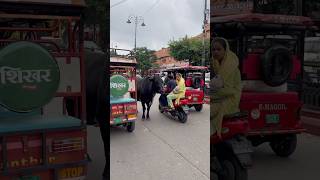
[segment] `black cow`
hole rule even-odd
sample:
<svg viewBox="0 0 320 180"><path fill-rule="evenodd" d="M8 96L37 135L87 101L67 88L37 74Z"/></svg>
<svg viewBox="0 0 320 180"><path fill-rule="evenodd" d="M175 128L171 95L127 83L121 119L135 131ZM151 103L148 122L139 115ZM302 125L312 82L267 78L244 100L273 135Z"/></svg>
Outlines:
<svg viewBox="0 0 320 180"><path fill-rule="evenodd" d="M108 161L109 157L108 148L109 150L109 139L108 133L109 125L108 121L109 117L109 113L107 110L110 108L105 108L108 106L107 97L109 97L109 94L107 94L107 80L108 76L107 71L107 55L102 53L98 53L86 50L85 53L86 90L86 111L87 115L86 119L88 124L92 124L96 121L99 123L100 131L104 146L106 162L104 172L104 177L108 177L109 175ZM74 103L72 99L67 99L66 103L68 114L72 116L74 115Z"/></svg>
<svg viewBox="0 0 320 180"><path fill-rule="evenodd" d="M108 169L109 161L109 136L108 132L109 126L109 113L107 110L110 108L105 108L108 106L107 97L109 97L107 86L107 79L109 78L107 72L107 58L106 54L90 52L86 51L85 55L86 75L86 95L87 117L87 121L91 122L95 120L99 123L100 131L104 146L105 158L106 162L103 174L105 178L109 176L109 167Z"/></svg>
<svg viewBox="0 0 320 180"><path fill-rule="evenodd" d="M153 100L153 99L156 94L157 93L161 93L163 88L163 82L159 75L154 75L152 76L148 76L144 78L137 78L137 82L138 88L137 87L138 93L137 91L138 97L138 101L140 101L142 105L143 109L143 112L142 119L145 119L145 112L146 108L145 105L147 105L147 113L146 118L149 119L149 113Z"/></svg>

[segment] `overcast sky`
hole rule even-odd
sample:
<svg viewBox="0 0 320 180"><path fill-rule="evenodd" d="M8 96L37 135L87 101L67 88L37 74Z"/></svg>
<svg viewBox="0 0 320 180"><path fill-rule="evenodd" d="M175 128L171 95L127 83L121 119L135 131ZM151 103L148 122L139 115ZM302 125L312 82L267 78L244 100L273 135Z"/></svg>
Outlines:
<svg viewBox="0 0 320 180"><path fill-rule="evenodd" d="M164 47L168 47L168 42L173 39L177 40L184 37L185 35L192 36L198 35L202 32L204 0L111 0L110 3L111 8L110 15L110 46L126 49L133 49L134 45L134 23L128 24L126 22L129 16L132 15L143 16L146 27L138 26L137 35L137 47L146 47L153 50L158 50Z"/></svg>

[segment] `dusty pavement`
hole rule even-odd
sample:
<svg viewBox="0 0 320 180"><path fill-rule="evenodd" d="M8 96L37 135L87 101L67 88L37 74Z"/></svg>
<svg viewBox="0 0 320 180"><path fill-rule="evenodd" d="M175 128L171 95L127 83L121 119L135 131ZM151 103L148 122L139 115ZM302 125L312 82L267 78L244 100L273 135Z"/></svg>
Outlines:
<svg viewBox="0 0 320 180"><path fill-rule="evenodd" d="M255 151L253 154L253 166L249 173L249 180L312 180L316 180L320 179L319 175L320 169L319 162L320 164L320 137L308 134L302 134L298 136L298 143L297 148L293 155L288 158L281 158L276 156L272 151L268 144L264 144L254 149Z"/></svg>
<svg viewBox="0 0 320 180"><path fill-rule="evenodd" d="M125 180L129 179L148 180L209 180L210 161L209 156L210 151L209 144L209 106L205 105L202 112L196 112L193 108L189 114L188 121L184 124L169 118L158 111L158 96L156 96L150 112L151 120L141 120L141 103L138 104L139 110L138 119L134 133L128 133L125 129L119 128L111 128L110 137L110 158L111 180Z"/></svg>

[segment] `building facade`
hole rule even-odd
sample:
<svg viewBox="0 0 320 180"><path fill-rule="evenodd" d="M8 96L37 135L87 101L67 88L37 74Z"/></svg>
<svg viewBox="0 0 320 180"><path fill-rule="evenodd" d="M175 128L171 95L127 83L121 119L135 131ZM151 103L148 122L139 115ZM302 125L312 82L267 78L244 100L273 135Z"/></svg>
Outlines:
<svg viewBox="0 0 320 180"><path fill-rule="evenodd" d="M185 61L179 61L174 58L175 57L170 56L170 49L168 48L163 48L155 52L155 56L157 57L156 64L158 64L162 70L170 67L181 66L185 66L189 65L189 62ZM206 23L204 27L204 33L202 33L196 36L192 37L191 38L191 39L195 38L196 39L202 40L203 36L204 36L205 39L210 39L210 24Z"/></svg>

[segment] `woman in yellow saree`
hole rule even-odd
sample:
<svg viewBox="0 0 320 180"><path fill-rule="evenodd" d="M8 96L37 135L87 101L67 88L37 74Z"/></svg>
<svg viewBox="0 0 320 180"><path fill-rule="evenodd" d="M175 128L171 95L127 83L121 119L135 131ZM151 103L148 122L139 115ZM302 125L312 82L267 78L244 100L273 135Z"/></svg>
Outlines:
<svg viewBox="0 0 320 180"><path fill-rule="evenodd" d="M221 38L215 38L212 43L213 67L214 72L217 76L222 82L222 87L214 91L211 96L210 111L211 111L210 115L211 135L216 133L221 139L222 124L223 116L225 115L234 113L239 111L239 107L241 92L241 76L239 68L238 69L239 63L238 56L230 50L228 40ZM215 87L215 82L211 81L210 87Z"/></svg>

